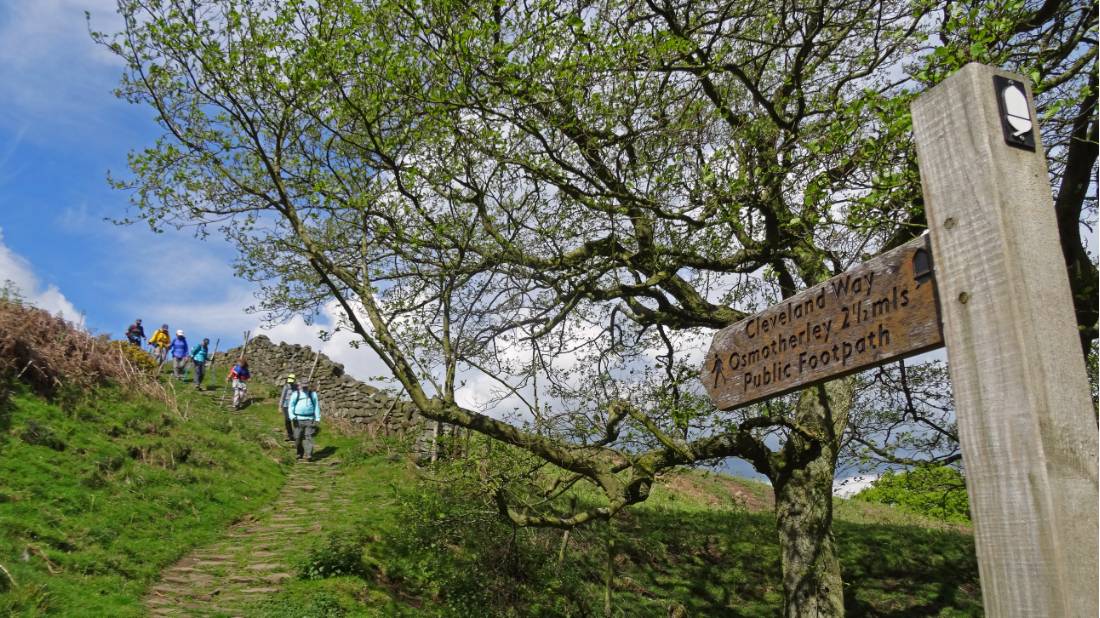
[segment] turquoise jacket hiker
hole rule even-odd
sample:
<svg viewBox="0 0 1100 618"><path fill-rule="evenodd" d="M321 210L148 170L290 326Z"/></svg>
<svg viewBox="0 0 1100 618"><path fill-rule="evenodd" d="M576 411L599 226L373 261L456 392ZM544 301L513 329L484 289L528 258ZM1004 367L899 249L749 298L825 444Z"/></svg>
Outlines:
<svg viewBox="0 0 1100 618"><path fill-rule="evenodd" d="M191 351L191 357L195 363L204 363L207 359L208 353L208 349L200 343L195 346Z"/></svg>
<svg viewBox="0 0 1100 618"><path fill-rule="evenodd" d="M320 421L320 407L316 391L311 391L307 396L303 396L303 392L299 391L290 396L290 401L288 407L292 418L296 420L309 420Z"/></svg>

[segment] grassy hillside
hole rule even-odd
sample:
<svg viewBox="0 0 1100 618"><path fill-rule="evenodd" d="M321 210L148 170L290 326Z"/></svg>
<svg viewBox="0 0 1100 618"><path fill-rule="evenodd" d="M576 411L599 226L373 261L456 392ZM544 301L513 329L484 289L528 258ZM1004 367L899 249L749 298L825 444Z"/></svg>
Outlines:
<svg viewBox="0 0 1100 618"><path fill-rule="evenodd" d="M573 531L514 529L499 519L472 458L420 471L401 454L401 444L368 443L326 427L318 442L341 472L332 493L348 499L352 507L326 510L316 528L285 557L296 576L254 604L248 615L283 617L350 616L578 616L602 614L609 538L613 557L612 605L617 616L774 616L782 606L778 553L768 487L715 474L688 472L665 479L647 501L614 521ZM163 569L194 548L217 540L231 523L259 510L276 495L293 460L267 386L255 385L256 404L236 414L217 408L217 396L180 388L178 413L107 386L60 407L21 389L13 395L7 430L0 430L0 561L18 585L0 596L0 615L143 616L141 598ZM972 539L964 528L946 526L879 505L838 501L836 527L846 585L846 601L851 615L979 615L981 611Z"/></svg>
<svg viewBox="0 0 1100 618"><path fill-rule="evenodd" d="M674 476L655 488L650 500L621 516L610 527L600 524L565 534L561 531L515 529L501 522L490 502L474 497L470 478L452 471L463 464L445 464L393 493L391 500L372 508L361 524L365 575L353 584L344 580L345 590L369 590L374 599L384 594L392 601L387 610L373 609L344 600L347 615L381 616L394 614L393 606L410 608L407 615L459 616L596 615L602 614L608 537L612 541L615 569L612 585L615 616L775 616L782 607L779 555L768 487L720 475L690 472ZM966 530L877 505L838 500L835 526L845 580L846 605L850 615L928 615L959 616L982 614L972 538ZM310 582L302 582L296 598L301 599ZM295 606L287 596L283 607Z"/></svg>
<svg viewBox="0 0 1100 618"><path fill-rule="evenodd" d="M140 597L162 567L174 561L190 547L215 539L226 525L271 498L282 482L283 467L277 459L279 446L267 424L254 414L232 414L216 409L214 394L204 396L189 391L181 400L179 415L167 410L164 405L125 395L118 388L104 387L65 407L48 403L20 388L12 398L7 431L0 435L0 564L6 567L18 586L0 597L0 615L52 613L69 616L141 616Z"/></svg>

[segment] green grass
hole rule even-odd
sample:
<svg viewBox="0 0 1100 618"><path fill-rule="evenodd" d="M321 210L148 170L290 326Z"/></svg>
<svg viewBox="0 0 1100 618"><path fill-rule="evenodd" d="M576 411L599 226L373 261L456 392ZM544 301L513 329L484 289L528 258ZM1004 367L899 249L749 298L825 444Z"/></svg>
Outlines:
<svg viewBox="0 0 1100 618"><path fill-rule="evenodd" d="M135 616L144 614L139 599L161 569L193 547L210 541L235 519L272 499L284 479L284 470L269 448L277 414L272 405L258 405L238 414L216 409L216 398L180 388L180 407L187 419L166 410L165 406L127 397L114 388L103 388L64 409L23 392L14 396L9 430L0 436L0 561L11 572L18 587L0 598L0 615Z"/></svg>

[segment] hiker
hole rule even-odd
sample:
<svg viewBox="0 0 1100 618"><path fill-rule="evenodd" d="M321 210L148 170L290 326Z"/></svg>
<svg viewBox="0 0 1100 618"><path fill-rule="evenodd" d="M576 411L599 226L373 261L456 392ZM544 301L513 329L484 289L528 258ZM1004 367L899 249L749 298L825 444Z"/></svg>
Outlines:
<svg viewBox="0 0 1100 618"><path fill-rule="evenodd" d="M291 396L289 405L290 413L294 421L294 435L297 459L301 460L304 455L306 462L311 462L313 453L313 438L316 433L320 417L320 408L317 393L313 391L308 382L303 382L298 391Z"/></svg>
<svg viewBox="0 0 1100 618"><path fill-rule="evenodd" d="M188 353L189 352L188 343L182 330L177 330L175 339L173 340L168 349L172 356L173 362L173 374L176 379L181 380L185 379L185 374L186 364L189 358Z"/></svg>
<svg viewBox="0 0 1100 618"><path fill-rule="evenodd" d="M158 364L158 368L165 362L168 347L171 342L167 324L163 324L154 334L148 341L151 347L151 351Z"/></svg>
<svg viewBox="0 0 1100 618"><path fill-rule="evenodd" d="M227 377L227 382L232 381L233 397L232 404L234 410L239 410L247 394L247 382L251 376L248 367L248 362L242 357L238 362L230 371Z"/></svg>
<svg viewBox="0 0 1100 618"><path fill-rule="evenodd" d="M209 355L209 350L208 346L209 342L209 338L204 338L201 343L196 345L191 351L190 356L195 368L194 386L196 390L202 390L202 383L205 373L205 363Z"/></svg>
<svg viewBox="0 0 1100 618"><path fill-rule="evenodd" d="M293 430L294 426L289 409L289 403L290 397L298 391L298 387L296 383L296 377L294 373L290 373L287 377L286 381L281 391L279 399L279 406L280 410L283 414L286 433L287 434L286 441L294 441L294 437Z"/></svg>
<svg viewBox="0 0 1100 618"><path fill-rule="evenodd" d="M142 344L142 340L145 339L145 334L143 328L141 319L136 319L128 328L126 332L126 336L129 342L130 343L140 348Z"/></svg>

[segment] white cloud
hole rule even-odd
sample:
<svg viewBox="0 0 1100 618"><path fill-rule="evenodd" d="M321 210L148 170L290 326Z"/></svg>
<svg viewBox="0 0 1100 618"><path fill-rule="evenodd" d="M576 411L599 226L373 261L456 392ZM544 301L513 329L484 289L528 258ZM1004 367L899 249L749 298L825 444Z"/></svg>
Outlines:
<svg viewBox="0 0 1100 618"><path fill-rule="evenodd" d="M355 333L345 330L336 331L327 341L322 341L317 334L323 329L332 333L339 319L338 306L333 302L322 308L320 319L312 325L306 323L304 319L297 316L282 324L260 329L260 331L274 341L305 345L320 351L334 361L343 364L346 373L359 380L371 383L377 383L377 376L390 376L389 369L369 347L364 344L355 349L351 344L362 340Z"/></svg>
<svg viewBox="0 0 1100 618"><path fill-rule="evenodd" d="M849 498L870 487L878 480L879 474L865 474L863 475L858 475L839 480L834 480L833 491L833 495L844 498Z"/></svg>
<svg viewBox="0 0 1100 618"><path fill-rule="evenodd" d="M27 260L13 252L4 242L3 231L0 228L0 283L11 281L28 302L53 314L60 313L67 319L83 326L84 317L56 286L51 284L43 286Z"/></svg>
<svg viewBox="0 0 1100 618"><path fill-rule="evenodd" d="M251 294L245 290L231 290L220 298L198 298L192 295L186 297L166 298L157 302L144 305L142 309L146 323L155 328L166 322L172 332L178 329L186 330L189 338L200 338L209 336L205 333L243 332L247 330L256 330L258 320L255 316L245 313L245 309L252 301ZM222 342L222 349L238 345L240 341Z"/></svg>

